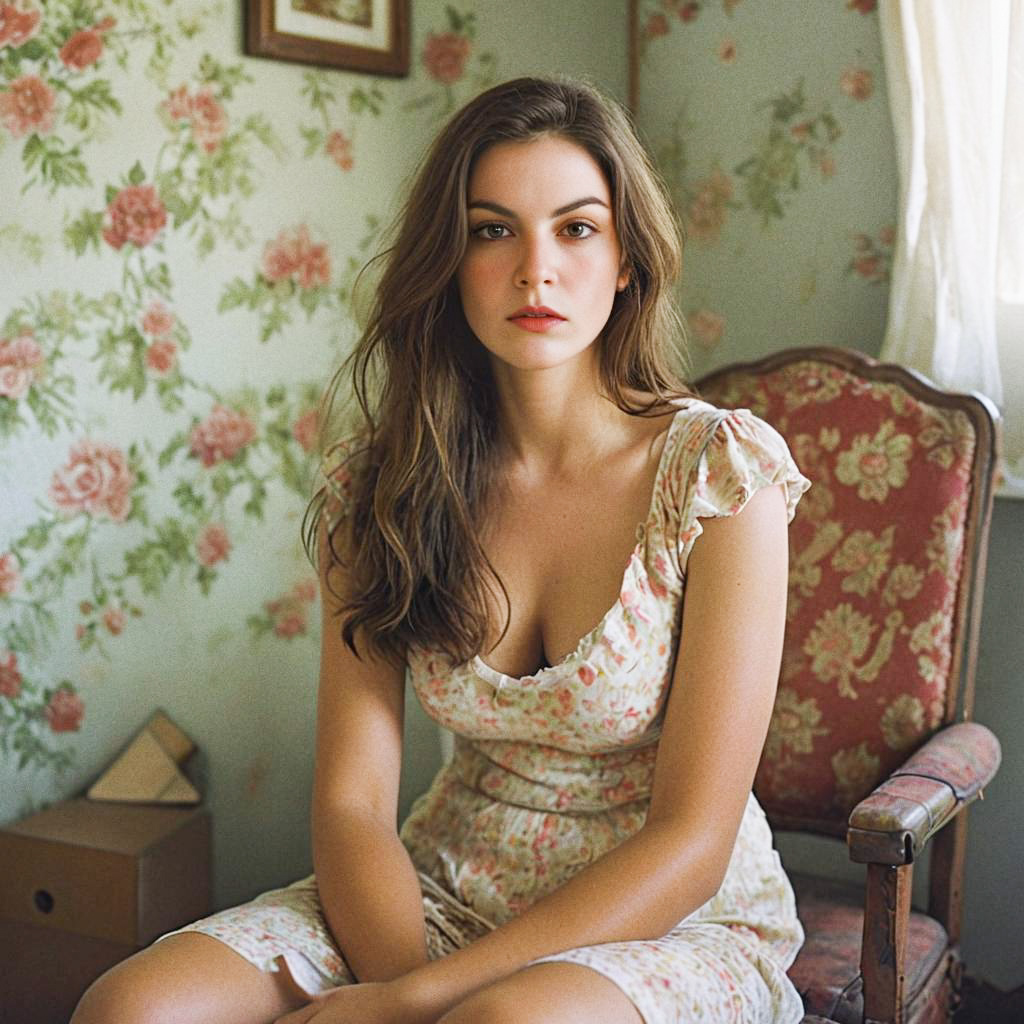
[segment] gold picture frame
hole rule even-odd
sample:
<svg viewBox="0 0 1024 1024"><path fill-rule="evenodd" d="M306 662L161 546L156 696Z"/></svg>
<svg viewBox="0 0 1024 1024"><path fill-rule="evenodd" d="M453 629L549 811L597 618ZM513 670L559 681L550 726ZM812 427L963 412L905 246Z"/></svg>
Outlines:
<svg viewBox="0 0 1024 1024"><path fill-rule="evenodd" d="M402 78L409 73L410 0L244 0L245 26L245 52L250 55Z"/></svg>

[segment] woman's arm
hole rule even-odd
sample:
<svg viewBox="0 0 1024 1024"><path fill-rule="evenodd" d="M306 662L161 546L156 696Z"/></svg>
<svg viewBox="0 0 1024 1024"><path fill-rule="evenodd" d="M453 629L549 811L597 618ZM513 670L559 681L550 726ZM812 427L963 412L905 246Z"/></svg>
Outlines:
<svg viewBox="0 0 1024 1024"><path fill-rule="evenodd" d="M688 562L685 606L680 645L659 748L649 815L643 829L516 918L456 953L412 971L396 983L409 1020L432 1020L473 991L511 973L536 958L584 945L659 937L716 893L728 866L770 720L780 663L786 600L787 564L786 508L778 486L759 491L736 517L703 521L704 532L694 546Z"/></svg>
<svg viewBox="0 0 1024 1024"><path fill-rule="evenodd" d="M340 637L339 603L326 586L327 563L325 554L321 559L323 634L317 716L312 822L313 858L320 898L328 925L347 962L359 981L387 981L428 962L419 877L397 835L397 806L402 747L404 668L369 656L357 658ZM344 593L345 580L341 568L331 568L331 584ZM323 529L318 549L328 551Z"/></svg>

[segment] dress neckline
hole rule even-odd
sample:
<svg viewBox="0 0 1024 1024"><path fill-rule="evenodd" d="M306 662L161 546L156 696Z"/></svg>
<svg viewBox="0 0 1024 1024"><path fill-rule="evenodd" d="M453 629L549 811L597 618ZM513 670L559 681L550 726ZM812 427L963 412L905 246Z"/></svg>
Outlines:
<svg viewBox="0 0 1024 1024"><path fill-rule="evenodd" d="M660 453L645 517L636 527L638 538L626 562L619 585L619 595L594 627L581 637L574 649L554 663L528 675L514 676L501 672L487 664L480 655L474 656L469 663L483 679L497 687L535 682L564 671L565 667L580 657L583 650L602 630L610 616L617 610L621 602L621 593L626 584L629 573L640 554L641 548L646 541L647 528L654 516L663 477L669 456L683 413L700 400L693 397L686 397L666 428L662 449Z"/></svg>

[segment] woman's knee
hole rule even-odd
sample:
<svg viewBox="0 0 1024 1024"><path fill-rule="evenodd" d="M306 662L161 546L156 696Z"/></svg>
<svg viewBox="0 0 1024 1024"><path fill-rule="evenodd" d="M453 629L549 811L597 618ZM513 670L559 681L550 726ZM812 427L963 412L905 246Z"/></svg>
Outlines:
<svg viewBox="0 0 1024 1024"><path fill-rule="evenodd" d="M557 1012L552 1014L552 1006L558 1007L558 1000L547 984L546 972L528 967L474 993L443 1016L438 1024L529 1024L553 1024L561 1019Z"/></svg>
<svg viewBox="0 0 1024 1024"><path fill-rule="evenodd" d="M136 956L113 967L91 984L80 1000L70 1024L99 1024L116 1021L121 1024L170 1024L173 1005L165 1008L160 1005L163 1000L159 977L139 967Z"/></svg>
<svg viewBox="0 0 1024 1024"><path fill-rule="evenodd" d="M217 940L195 932L170 937L127 959L99 978L84 994L70 1024L164 1024L259 1024L273 1020L302 1003L285 988L280 975L261 972Z"/></svg>
<svg viewBox="0 0 1024 1024"><path fill-rule="evenodd" d="M514 996L506 986L493 985L474 994L448 1011L437 1024L480 1024L483 1020L489 1024L528 1024L533 1018L523 1016L525 1008Z"/></svg>
<svg viewBox="0 0 1024 1024"><path fill-rule="evenodd" d="M613 982L585 967L559 962L546 962L529 966L473 994L442 1017L438 1024L478 1024L485 1021L489 1024L642 1024L642 1018L633 1004Z"/></svg>

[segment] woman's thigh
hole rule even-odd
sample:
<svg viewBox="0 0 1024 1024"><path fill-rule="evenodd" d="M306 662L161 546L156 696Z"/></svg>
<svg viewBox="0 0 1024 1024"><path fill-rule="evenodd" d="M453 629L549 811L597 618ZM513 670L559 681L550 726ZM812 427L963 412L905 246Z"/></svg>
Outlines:
<svg viewBox="0 0 1024 1024"><path fill-rule="evenodd" d="M262 972L217 939L195 932L170 936L113 967L94 983L81 999L70 1024L179 1024L184 1021L194 1024L266 1024L306 1002L291 988L287 974Z"/></svg>
<svg viewBox="0 0 1024 1024"><path fill-rule="evenodd" d="M642 1018L630 999L609 979L587 967L571 963L549 962L527 967L473 994L446 1014L439 1024L518 1024L641 1024Z"/></svg>

